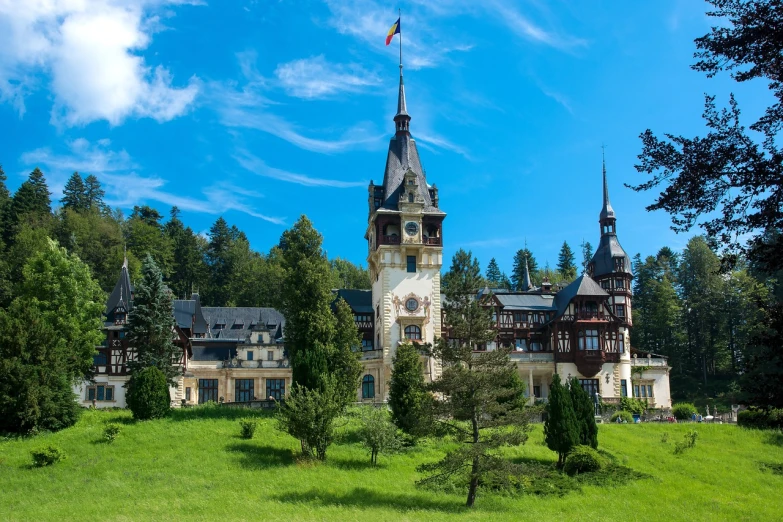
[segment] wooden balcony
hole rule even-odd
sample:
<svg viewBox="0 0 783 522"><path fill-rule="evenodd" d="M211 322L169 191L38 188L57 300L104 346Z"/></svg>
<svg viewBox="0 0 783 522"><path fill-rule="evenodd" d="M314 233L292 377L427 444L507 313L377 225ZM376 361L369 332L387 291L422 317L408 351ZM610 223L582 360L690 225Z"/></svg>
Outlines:
<svg viewBox="0 0 783 522"><path fill-rule="evenodd" d="M441 239L440 237L424 237L423 240L423 245L439 246L442 244Z"/></svg>
<svg viewBox="0 0 783 522"><path fill-rule="evenodd" d="M396 235L384 235L380 237L382 237L382 242L379 244L394 245L398 245L402 242L400 236Z"/></svg>
<svg viewBox="0 0 783 522"><path fill-rule="evenodd" d="M601 311L591 311L583 310L585 311L580 311L575 314L566 314L562 316L562 321L590 322L600 322L609 321L609 316Z"/></svg>

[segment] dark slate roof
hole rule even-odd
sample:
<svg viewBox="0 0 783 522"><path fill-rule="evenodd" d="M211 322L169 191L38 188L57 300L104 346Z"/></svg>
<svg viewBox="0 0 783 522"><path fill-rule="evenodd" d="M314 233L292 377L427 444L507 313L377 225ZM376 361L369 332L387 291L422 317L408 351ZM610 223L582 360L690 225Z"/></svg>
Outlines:
<svg viewBox="0 0 783 522"><path fill-rule="evenodd" d="M497 294L496 297L503 306L504 310L556 310L555 301L554 296L545 294L538 294L534 293L526 294L517 294Z"/></svg>
<svg viewBox="0 0 783 522"><path fill-rule="evenodd" d="M125 258L121 270L120 276L114 288L107 301L105 313L109 322L114 322L113 313L118 308L124 308L126 312L130 312L132 305L132 294L133 290L128 271L128 265L127 258Z"/></svg>
<svg viewBox="0 0 783 522"><path fill-rule="evenodd" d="M583 296L594 296L605 300L609 295L603 288L586 274L582 274L578 278L555 295L555 300L558 312L557 317L562 316L571 300L578 295Z"/></svg>
<svg viewBox="0 0 783 522"><path fill-rule="evenodd" d="M207 330L207 323L203 315L198 294L193 294L190 300L173 300L175 318L179 327L189 329L193 327L192 334L206 334Z"/></svg>
<svg viewBox="0 0 783 522"><path fill-rule="evenodd" d="M597 278L615 272L615 267L614 258L619 257L624 257L624 264L622 272L632 274L631 260L619 243L616 234L602 234L599 245L590 263L592 277Z"/></svg>
<svg viewBox="0 0 783 522"><path fill-rule="evenodd" d="M250 307L201 307L212 339L236 339L243 340L247 339L252 331L270 330L273 339L279 340L283 338L285 321L283 314L272 308ZM222 329L215 326L220 324L224 325Z"/></svg>
<svg viewBox="0 0 783 522"><path fill-rule="evenodd" d="M369 313L373 313L372 300L372 290L350 289L340 289L335 291L336 295L336 299L342 297L355 313L365 314Z"/></svg>
<svg viewBox="0 0 783 522"><path fill-rule="evenodd" d="M401 192L405 174L411 169L417 177L419 193L424 203L423 209L425 213L443 213L432 204L426 179L420 160L415 141L412 137L406 134L401 134L391 138L388 152L383 184L384 192L384 200L381 208L389 210L398 210L399 197Z"/></svg>
<svg viewBox="0 0 783 522"><path fill-rule="evenodd" d="M609 198L609 194L607 181L605 159L603 162L603 204L601 212L598 218L602 221L608 218L615 218L615 214L610 202Z"/></svg>

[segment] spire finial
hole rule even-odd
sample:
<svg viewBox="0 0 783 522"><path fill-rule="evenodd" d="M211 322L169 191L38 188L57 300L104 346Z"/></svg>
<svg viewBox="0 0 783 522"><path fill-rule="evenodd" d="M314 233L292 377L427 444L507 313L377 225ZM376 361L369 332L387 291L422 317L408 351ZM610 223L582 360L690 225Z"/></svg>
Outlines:
<svg viewBox="0 0 783 522"><path fill-rule="evenodd" d="M605 209L608 205L610 207L608 188L606 171L605 156L605 150L606 146L602 144L602 162L603 184L603 202Z"/></svg>
<svg viewBox="0 0 783 522"><path fill-rule="evenodd" d="M605 158L605 145L602 145L602 167L603 189L603 204L599 219L602 224L602 235L605 231L604 220L612 220L611 227L611 232L614 232L614 224L615 214L611 205L609 197ZM609 232L608 228L606 231Z"/></svg>
<svg viewBox="0 0 783 522"><path fill-rule="evenodd" d="M396 31L399 35L400 53L400 61L399 66L400 72L399 83L398 104L397 113L394 118L397 134L409 134L409 129L410 117L407 111L407 105L406 101L403 74L402 49L401 16L401 10L398 10L400 14L400 18L397 24Z"/></svg>

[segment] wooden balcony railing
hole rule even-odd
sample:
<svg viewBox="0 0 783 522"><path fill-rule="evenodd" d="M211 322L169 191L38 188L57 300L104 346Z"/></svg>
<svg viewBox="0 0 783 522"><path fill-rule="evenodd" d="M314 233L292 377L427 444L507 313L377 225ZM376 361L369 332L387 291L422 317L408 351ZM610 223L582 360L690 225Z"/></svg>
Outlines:
<svg viewBox="0 0 783 522"><path fill-rule="evenodd" d="M424 237L423 240L423 244L436 246L441 245L441 238L439 237Z"/></svg>
<svg viewBox="0 0 783 522"><path fill-rule="evenodd" d="M384 235L383 237L382 235L383 243L383 244L396 245L400 244L401 240L400 236L396 235Z"/></svg>

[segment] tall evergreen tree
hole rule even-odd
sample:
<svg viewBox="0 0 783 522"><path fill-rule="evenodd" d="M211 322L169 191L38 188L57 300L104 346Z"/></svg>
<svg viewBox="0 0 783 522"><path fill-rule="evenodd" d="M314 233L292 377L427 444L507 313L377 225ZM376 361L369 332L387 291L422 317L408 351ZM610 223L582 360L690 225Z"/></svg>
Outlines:
<svg viewBox="0 0 783 522"><path fill-rule="evenodd" d="M389 388L389 403L392 419L396 426L404 432L411 435L418 435L422 426L423 409L427 394L425 388L423 369L420 357L420 349L411 343L406 343L397 347L394 357Z"/></svg>
<svg viewBox="0 0 783 522"><path fill-rule="evenodd" d="M589 241L583 241L580 246L582 251L582 270L586 271L591 260L593 256L593 247Z"/></svg>
<svg viewBox="0 0 783 522"><path fill-rule="evenodd" d="M555 374L550 385L549 396L546 409L547 413L547 418L544 424L545 441L549 449L558 453L558 467L562 467L565 462L565 457L572 448L580 443L580 431L577 422L573 404L568 387L562 383L559 375Z"/></svg>
<svg viewBox="0 0 783 522"><path fill-rule="evenodd" d="M3 238L6 245L12 244L17 233L23 223L40 228L48 228L51 216L51 207L50 194L43 173L36 167L30 174L27 180L21 184L15 193L8 207L4 225Z"/></svg>
<svg viewBox="0 0 783 522"><path fill-rule="evenodd" d="M541 282L537 261L528 248L526 247L517 251L513 260L513 267L511 277L511 282L515 290L520 290L524 281L525 269L525 262L527 259L527 264L532 283L538 287Z"/></svg>
<svg viewBox="0 0 783 522"><path fill-rule="evenodd" d="M471 253L460 249L454 256L449 272L443 278L448 281L446 294L445 321L451 330L450 340L441 338L434 349L434 354L442 360L444 369L440 378L429 385L430 391L443 396L446 400L433 402L434 417L441 419L456 435L461 444L437 463L420 465L419 470L429 475L420 482L425 484L460 478L468 485L467 507L473 507L479 485L491 476L499 481L508 477L511 465L502 457L501 448L508 445L519 445L525 441L527 424L522 414L524 385L518 377L516 365L510 361L508 349L474 353L478 346L493 339L495 335L491 313L475 299L477 286L482 280L478 263Z"/></svg>
<svg viewBox="0 0 783 522"><path fill-rule="evenodd" d="M761 327L755 332L746 351L740 385L744 402L758 407L783 409L783 306L777 303L768 310Z"/></svg>
<svg viewBox="0 0 783 522"><path fill-rule="evenodd" d="M147 206L135 206L131 215L124 225L128 249L138 257L142 258L148 254L153 258L157 266L165 276L171 275L173 267L173 245L171 240L164 231L164 225L160 222L164 217L156 210Z"/></svg>
<svg viewBox="0 0 783 522"><path fill-rule="evenodd" d="M593 401L587 393L582 387L577 377L572 377L570 384L570 395L573 406L579 433L579 444L598 449L598 428L595 419L595 409Z"/></svg>
<svg viewBox="0 0 783 522"><path fill-rule="evenodd" d="M574 253L565 240L559 253L558 260L557 269L565 280L569 281L576 278L576 265L574 264L575 258Z"/></svg>
<svg viewBox="0 0 783 522"><path fill-rule="evenodd" d="M131 373L150 367L156 367L165 375L170 384L175 384L175 379L182 371L174 364L181 354L179 349L173 344L175 325L171 291L164 285L162 274L151 255L147 255L143 261L141 279L134 288L133 306L128 318L127 336L129 344L137 353L137 359L129 364Z"/></svg>
<svg viewBox="0 0 783 522"><path fill-rule="evenodd" d="M74 172L67 181L63 190L63 197L61 201L64 209L69 209L78 212L82 212L88 209L88 198L85 185L81 176L78 172Z"/></svg>
<svg viewBox="0 0 783 522"><path fill-rule="evenodd" d="M487 266L485 274L486 274L486 279L492 288L500 288L503 282L502 278L503 274L501 272L497 263L496 259L493 257Z"/></svg>
<svg viewBox="0 0 783 522"><path fill-rule="evenodd" d="M102 187L100 182L96 176L90 174L84 179L85 193L85 203L87 209L101 212L108 213L108 207L104 202L105 191Z"/></svg>
<svg viewBox="0 0 783 522"><path fill-rule="evenodd" d="M171 209L171 217L165 226L165 231L173 246L172 273L168 280L168 284L176 296L184 296L189 297L193 291L198 290L202 292L206 289L207 275L207 266L204 259L205 253L202 247L203 242L190 227L185 227L183 223L179 218L179 211L176 206ZM258 306L253 303L246 306Z"/></svg>
<svg viewBox="0 0 783 522"><path fill-rule="evenodd" d="M207 247L206 258L209 269L209 290L207 294L207 302L213 306L226 306L230 299L230 284L234 270L231 257L229 253L233 244L237 239L236 234L221 215L210 228L209 237L209 242Z"/></svg>
<svg viewBox="0 0 783 522"><path fill-rule="evenodd" d="M334 312L335 320L335 333L328 359L328 370L333 379L335 390L335 397L338 404L345 407L356 400L362 366L360 361L361 353L359 349L361 345L361 339L354 318L353 312L344 299L340 298L335 304Z"/></svg>

